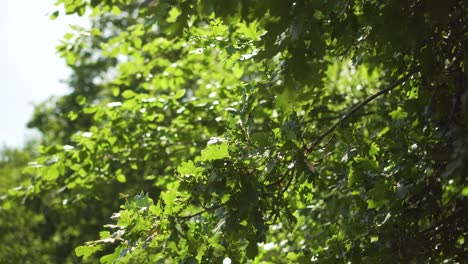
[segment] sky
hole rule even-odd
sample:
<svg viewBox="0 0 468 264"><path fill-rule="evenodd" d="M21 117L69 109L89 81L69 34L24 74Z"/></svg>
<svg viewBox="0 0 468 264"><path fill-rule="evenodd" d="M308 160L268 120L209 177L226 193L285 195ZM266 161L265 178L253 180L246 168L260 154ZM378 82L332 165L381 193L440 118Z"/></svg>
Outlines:
<svg viewBox="0 0 468 264"><path fill-rule="evenodd" d="M26 128L26 124L32 116L34 108L34 104L38 104L51 96L63 95L69 92L67 86L59 81L69 77L70 71L65 65L65 61L56 54L55 48L64 34L71 31L69 24L90 25L84 17L60 15L55 21L50 20L49 15L59 8L54 6L54 0L1 0L2 13L0 17L0 147L4 145L11 147L21 147L25 142L27 138L37 136L37 132Z"/></svg>

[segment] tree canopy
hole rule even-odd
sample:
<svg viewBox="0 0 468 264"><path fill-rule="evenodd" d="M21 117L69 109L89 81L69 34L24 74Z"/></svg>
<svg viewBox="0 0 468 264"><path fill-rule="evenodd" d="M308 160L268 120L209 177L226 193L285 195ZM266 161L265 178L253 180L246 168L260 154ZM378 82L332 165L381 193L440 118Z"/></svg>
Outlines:
<svg viewBox="0 0 468 264"><path fill-rule="evenodd" d="M0 251L1 263L78 263L427 263L463 263L467 258L465 239L467 234L468 94L465 71L467 31L464 1L362 0L240 0L88 0L58 0L52 18L65 14L90 15L92 28L72 27L56 49L73 71L68 81L71 90L69 94L38 106L29 124L42 132L41 155L25 169L20 187L9 189L1 199L0 222L14 224L0 238L4 245ZM26 240L34 250L24 251ZM20 233L25 239L15 240Z"/></svg>

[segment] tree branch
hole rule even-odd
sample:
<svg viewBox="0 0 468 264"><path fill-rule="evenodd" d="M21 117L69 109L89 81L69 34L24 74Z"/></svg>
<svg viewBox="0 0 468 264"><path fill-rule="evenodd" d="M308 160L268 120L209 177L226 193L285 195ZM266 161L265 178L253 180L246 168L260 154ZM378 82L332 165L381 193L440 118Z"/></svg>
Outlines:
<svg viewBox="0 0 468 264"><path fill-rule="evenodd" d="M285 179L287 175L290 171L289 169L285 171L281 177L281 178L276 181L272 183L270 183L267 185L265 186L268 188L272 187L279 184Z"/></svg>
<svg viewBox="0 0 468 264"><path fill-rule="evenodd" d="M188 220L192 218L203 214L207 212L215 210L226 205L226 203L220 203L222 204L215 205L211 207L205 208L205 209L201 211L190 215L184 216L179 216L178 218L182 220Z"/></svg>
<svg viewBox="0 0 468 264"><path fill-rule="evenodd" d="M415 68L402 77L391 84L385 88L370 96L360 103L352 108L346 113L336 122L332 125L324 132L309 146L305 148L305 155L309 154L311 150L318 146L322 140L332 133L335 129L356 112L369 103L381 95L386 93L392 90L400 85L407 80L413 75L419 71L419 67Z"/></svg>

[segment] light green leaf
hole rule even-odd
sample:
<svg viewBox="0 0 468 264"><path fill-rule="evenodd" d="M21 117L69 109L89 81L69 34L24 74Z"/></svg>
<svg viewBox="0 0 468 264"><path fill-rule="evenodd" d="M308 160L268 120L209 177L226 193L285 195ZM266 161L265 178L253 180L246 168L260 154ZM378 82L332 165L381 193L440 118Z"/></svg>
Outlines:
<svg viewBox="0 0 468 264"><path fill-rule="evenodd" d="M120 169L118 172L117 170L116 177L117 181L121 183L125 183L126 181L126 177L121 171Z"/></svg>
<svg viewBox="0 0 468 264"><path fill-rule="evenodd" d="M182 175L199 175L203 170L202 168L198 167L196 167L192 160L187 162L183 162L177 169L178 172Z"/></svg>
<svg viewBox="0 0 468 264"><path fill-rule="evenodd" d="M169 11L169 15L166 21L170 23L176 22L177 18L180 16L182 12L176 7L175 6Z"/></svg>
<svg viewBox="0 0 468 264"><path fill-rule="evenodd" d="M70 40L74 35L74 33L73 33L67 32L69 33L67 33L62 37L66 40Z"/></svg>
<svg viewBox="0 0 468 264"><path fill-rule="evenodd" d="M3 206L2 206L4 210L8 210L11 209L11 205L10 201L5 201L7 202L4 202Z"/></svg>
<svg viewBox="0 0 468 264"><path fill-rule="evenodd" d="M113 88L112 89L112 93L114 97L115 97L119 96L120 92L120 89L116 87L115 87Z"/></svg>
<svg viewBox="0 0 468 264"><path fill-rule="evenodd" d="M173 212L174 204L176 200L177 195L177 191L173 189L169 189L171 190L166 191L161 194L161 198L162 198L166 205L164 209L165 213L169 213L169 214Z"/></svg>
<svg viewBox="0 0 468 264"><path fill-rule="evenodd" d="M69 112L67 116L71 121L76 120L76 119L78 116L78 114L76 112L72 111L70 112Z"/></svg>
<svg viewBox="0 0 468 264"><path fill-rule="evenodd" d="M185 95L186 91L185 89L178 89L180 90L176 90L178 91L174 94L173 99L179 99L183 97Z"/></svg>
<svg viewBox="0 0 468 264"><path fill-rule="evenodd" d="M88 259L88 258L96 252L102 249L100 245L86 245L84 246L77 246L79 247L75 248L75 252L78 257L83 257L84 260Z"/></svg>
<svg viewBox="0 0 468 264"><path fill-rule="evenodd" d="M225 158L230 157L228 150L228 144L227 142L223 142L219 144L208 145L202 152L201 157L202 162L203 161L208 161L221 159Z"/></svg>
<svg viewBox="0 0 468 264"><path fill-rule="evenodd" d="M121 11L118 6L114 5L113 4L111 11L113 14L117 16L118 15L122 12Z"/></svg>
<svg viewBox="0 0 468 264"><path fill-rule="evenodd" d="M400 107L397 108L397 109L389 113L390 117L394 120L399 120L404 119L407 115L407 113Z"/></svg>
<svg viewBox="0 0 468 264"><path fill-rule="evenodd" d="M372 142L371 146L370 144L369 154L370 156L375 158L375 156L379 153L380 149L378 145L374 142Z"/></svg>
<svg viewBox="0 0 468 264"><path fill-rule="evenodd" d="M134 40L133 40L135 48L139 48L138 49L142 47L142 42L141 38L136 38L138 37L134 38Z"/></svg>
<svg viewBox="0 0 468 264"><path fill-rule="evenodd" d="M58 178L59 174L58 166L59 165L55 164L44 169L43 176L42 176L44 180L49 181L53 181Z"/></svg>
<svg viewBox="0 0 468 264"><path fill-rule="evenodd" d="M52 20L55 20L59 15L59 11L57 11L53 12L50 16L51 21Z"/></svg>
<svg viewBox="0 0 468 264"><path fill-rule="evenodd" d="M87 100L85 99L87 98L81 95L80 95L78 96L77 96L75 100L77 103L77 104L82 105L84 105L85 104Z"/></svg>
<svg viewBox="0 0 468 264"><path fill-rule="evenodd" d="M125 90L122 94L123 97L127 99L129 99L135 97L136 93L131 90Z"/></svg>
<svg viewBox="0 0 468 264"><path fill-rule="evenodd" d="M464 187L462 191L462 195L464 196L468 196L468 186L466 187Z"/></svg>

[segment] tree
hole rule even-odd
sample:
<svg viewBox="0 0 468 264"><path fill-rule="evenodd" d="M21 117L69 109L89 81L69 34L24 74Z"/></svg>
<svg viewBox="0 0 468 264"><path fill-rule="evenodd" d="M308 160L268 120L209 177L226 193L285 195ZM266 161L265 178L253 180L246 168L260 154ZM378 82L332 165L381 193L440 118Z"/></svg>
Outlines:
<svg viewBox="0 0 468 264"><path fill-rule="evenodd" d="M50 256L53 252L51 245L40 238L44 230L47 230L44 214L40 213L37 204L27 203L27 206L18 201L7 199L6 192L12 193L16 190L14 188L22 182L26 185L30 182L29 178L33 176L21 173L30 160L38 156L35 150L37 143L33 141L29 141L23 149L9 148L4 145L0 151L0 200L2 203L2 208L0 211L0 241L2 241L2 246L0 249L0 262L5 264L22 262L20 263L45 263L50 262Z"/></svg>
<svg viewBox="0 0 468 264"><path fill-rule="evenodd" d="M39 127L44 135L43 155L28 172L35 175L29 186L9 192L8 200L21 199L40 204L52 225L45 240L60 246L58 253L50 258L60 263L77 261L75 254L85 262L120 263L196 262L308 263L314 261L321 263L463 262L465 258L467 171L467 91L465 81L466 18L463 1L248 1L127 1L59 1L68 13L92 13L94 27L67 34L58 50L74 72L70 80L71 94L59 99L55 108L39 107L30 125Z"/></svg>

